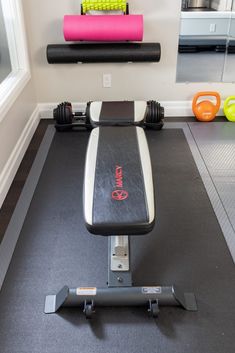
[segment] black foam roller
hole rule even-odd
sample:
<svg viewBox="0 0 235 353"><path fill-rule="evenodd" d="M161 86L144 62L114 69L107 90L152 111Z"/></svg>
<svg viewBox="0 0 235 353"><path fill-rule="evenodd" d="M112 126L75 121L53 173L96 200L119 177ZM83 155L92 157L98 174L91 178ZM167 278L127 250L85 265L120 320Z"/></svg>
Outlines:
<svg viewBox="0 0 235 353"><path fill-rule="evenodd" d="M83 43L81 44L74 44L48 45L47 50L47 59L49 64L57 64L80 63L78 62L87 63L126 62L159 62L161 55L161 47L159 43L116 43L108 44L104 43L92 44Z"/></svg>

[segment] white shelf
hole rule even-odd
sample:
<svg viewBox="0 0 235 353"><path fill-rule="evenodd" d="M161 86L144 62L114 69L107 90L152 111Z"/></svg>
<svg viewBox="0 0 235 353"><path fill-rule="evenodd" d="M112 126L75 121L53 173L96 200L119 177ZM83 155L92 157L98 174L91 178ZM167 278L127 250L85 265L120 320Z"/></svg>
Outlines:
<svg viewBox="0 0 235 353"><path fill-rule="evenodd" d="M232 12L230 11L190 11L182 11L181 14L181 18L184 19L230 19L231 17Z"/></svg>

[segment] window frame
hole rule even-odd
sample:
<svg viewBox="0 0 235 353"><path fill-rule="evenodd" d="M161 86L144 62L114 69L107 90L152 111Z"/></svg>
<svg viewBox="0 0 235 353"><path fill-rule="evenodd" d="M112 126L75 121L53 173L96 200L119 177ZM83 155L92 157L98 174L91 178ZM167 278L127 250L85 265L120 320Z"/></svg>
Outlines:
<svg viewBox="0 0 235 353"><path fill-rule="evenodd" d="M29 62L27 45L25 28L23 15L22 4L22 0L0 0L3 12L4 21L6 30L12 70L10 74L0 83L0 123L5 118L6 114L13 104L30 79L31 77Z"/></svg>

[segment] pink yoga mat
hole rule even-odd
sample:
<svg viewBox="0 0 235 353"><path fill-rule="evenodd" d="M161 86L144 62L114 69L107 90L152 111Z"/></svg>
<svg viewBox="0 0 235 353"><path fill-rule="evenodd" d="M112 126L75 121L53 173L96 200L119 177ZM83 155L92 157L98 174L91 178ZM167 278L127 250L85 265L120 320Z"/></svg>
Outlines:
<svg viewBox="0 0 235 353"><path fill-rule="evenodd" d="M64 37L66 41L143 41L143 15L65 15L64 18Z"/></svg>

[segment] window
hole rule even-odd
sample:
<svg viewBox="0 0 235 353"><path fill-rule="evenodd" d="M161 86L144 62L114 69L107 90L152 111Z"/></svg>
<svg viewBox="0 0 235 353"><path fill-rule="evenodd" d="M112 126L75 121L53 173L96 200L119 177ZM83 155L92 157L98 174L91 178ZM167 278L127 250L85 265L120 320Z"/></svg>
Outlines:
<svg viewBox="0 0 235 353"><path fill-rule="evenodd" d="M0 0L0 121L2 120L30 78L30 74L27 50L25 32L21 0Z"/></svg>
<svg viewBox="0 0 235 353"><path fill-rule="evenodd" d="M10 55L8 46L7 37L4 20L3 15L2 7L0 3L0 83L9 75L12 69L11 64Z"/></svg>

